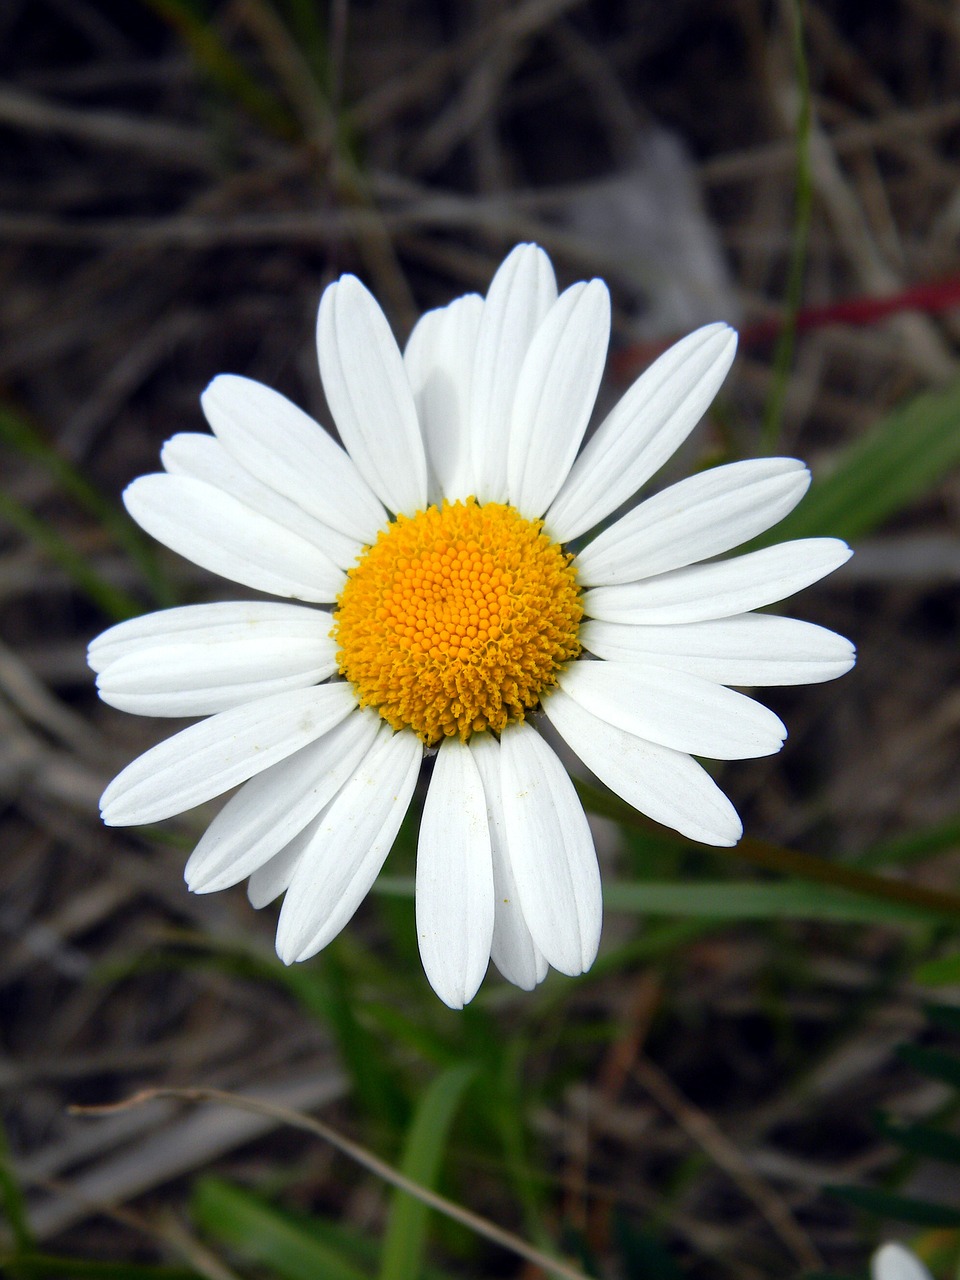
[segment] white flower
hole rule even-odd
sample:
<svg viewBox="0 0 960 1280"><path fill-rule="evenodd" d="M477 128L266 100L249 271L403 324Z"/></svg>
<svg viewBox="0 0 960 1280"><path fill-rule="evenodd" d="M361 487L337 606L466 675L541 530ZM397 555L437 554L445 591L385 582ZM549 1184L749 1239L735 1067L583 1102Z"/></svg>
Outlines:
<svg viewBox="0 0 960 1280"><path fill-rule="evenodd" d="M898 1243L887 1243L875 1252L871 1260L871 1280L932 1280L930 1273L911 1252Z"/></svg>
<svg viewBox="0 0 960 1280"><path fill-rule="evenodd" d="M810 478L800 461L780 458L732 463L683 480L632 507L572 556L564 547L605 521L659 470L704 414L733 360L737 337L725 324L709 324L670 348L631 388L580 450L607 356L609 295L601 280L575 284L558 296L550 260L537 246L522 245L503 261L485 299L470 294L422 317L401 356L380 308L356 278L345 275L323 293L316 339L324 391L344 448L281 394L238 376L216 377L201 399L213 435L176 434L162 450L164 473L138 478L124 494L129 513L153 536L197 564L253 589L305 603L220 603L173 609L120 624L93 641L89 654L104 701L135 714L208 717L141 755L108 786L101 806L110 825L154 823L238 786L187 862L186 881L196 893L223 889L249 876L249 900L260 907L285 892L277 934L278 953L287 963L312 957L344 927L372 886L411 801L426 749L436 751L419 834L415 912L421 956L435 992L453 1008L473 998L491 957L507 979L530 990L552 965L568 975L586 971L597 953L601 921L600 879L590 831L570 778L535 725L541 712L589 769L634 807L697 841L732 846L743 830L736 811L693 755L728 760L779 751L786 730L773 712L727 687L831 680L851 667L854 650L844 638L808 623L755 612L834 571L850 553L837 539L806 539L702 565L778 522L802 497Z"/></svg>

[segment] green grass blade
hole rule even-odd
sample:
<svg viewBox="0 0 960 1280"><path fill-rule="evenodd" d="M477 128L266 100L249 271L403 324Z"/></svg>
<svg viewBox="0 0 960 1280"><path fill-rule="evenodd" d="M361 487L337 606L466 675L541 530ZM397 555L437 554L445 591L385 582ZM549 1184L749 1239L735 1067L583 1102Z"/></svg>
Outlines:
<svg viewBox="0 0 960 1280"><path fill-rule="evenodd" d="M199 11L199 7L188 0L143 0L143 2L171 26L189 49L196 62L226 97L238 103L271 132L283 138L290 138L296 135L295 123L286 108L254 78L222 42L211 19Z"/></svg>
<svg viewBox="0 0 960 1280"><path fill-rule="evenodd" d="M193 1214L199 1225L209 1234L247 1258L266 1267L283 1280L368 1280L367 1274L360 1270L337 1249L291 1219L254 1194L214 1178L204 1178L195 1185L192 1202Z"/></svg>
<svg viewBox="0 0 960 1280"><path fill-rule="evenodd" d="M877 1216L931 1228L960 1228L960 1210L948 1205L911 1198L872 1188L829 1186L824 1188L827 1193Z"/></svg>
<svg viewBox="0 0 960 1280"><path fill-rule="evenodd" d="M960 380L946 388L916 396L894 410L839 456L831 473L815 481L803 502L771 531L751 545L758 546L789 539L826 535L855 540L878 529L887 519L911 505L960 464Z"/></svg>
<svg viewBox="0 0 960 1280"><path fill-rule="evenodd" d="M887 865L904 866L950 850L960 846L960 818L956 817L944 823L921 829L893 840L876 845L871 849L865 851L852 860L855 865L867 868L873 868Z"/></svg>
<svg viewBox="0 0 960 1280"><path fill-rule="evenodd" d="M952 1005L933 1004L925 1006L924 1011L929 1020L937 1025L953 1032L960 1033L960 1006Z"/></svg>
<svg viewBox="0 0 960 1280"><path fill-rule="evenodd" d="M29 1252L34 1246L29 1226L25 1199L12 1165L5 1129L0 1122L0 1204L9 1223L15 1248L18 1254Z"/></svg>
<svg viewBox="0 0 960 1280"><path fill-rule="evenodd" d="M326 31L321 18L320 10L314 0L284 0L282 7L290 28L301 52L319 87L326 96L330 94L330 63Z"/></svg>
<svg viewBox="0 0 960 1280"><path fill-rule="evenodd" d="M815 1272L804 1272L801 1280L866 1280L866 1272L861 1272L841 1274L836 1272L828 1272L819 1271Z"/></svg>
<svg viewBox="0 0 960 1280"><path fill-rule="evenodd" d="M935 986L952 986L960 984L960 952L928 961L918 966L913 973L914 980L922 985Z"/></svg>
<svg viewBox="0 0 960 1280"><path fill-rule="evenodd" d="M621 882L607 883L603 889L606 908L648 914L671 915L730 920L763 919L798 919L831 920L849 923L915 924L929 921L929 911L909 905L865 898L849 892L801 880L778 882L731 881L659 882L642 880L628 883Z"/></svg>
<svg viewBox="0 0 960 1280"><path fill-rule="evenodd" d="M92 515L139 569L158 605L168 607L177 603L176 595L159 568L152 551L131 519L106 498L61 454L49 445L32 423L6 406L0 404L0 440L25 458L35 462L49 474L59 489Z"/></svg>
<svg viewBox="0 0 960 1280"><path fill-rule="evenodd" d="M467 1087L476 1074L477 1068L471 1064L461 1064L446 1070L436 1077L426 1091L415 1113L407 1138L401 1169L406 1177L431 1189L435 1188L451 1124ZM405 1192L396 1189L392 1197L379 1274L380 1280L414 1280L422 1274L429 1216L428 1207Z"/></svg>
<svg viewBox="0 0 960 1280"><path fill-rule="evenodd" d="M109 617L119 621L143 612L141 603L104 579L91 567L88 559L78 552L49 525L8 494L0 490L0 517L33 543L66 573L78 589Z"/></svg>
<svg viewBox="0 0 960 1280"><path fill-rule="evenodd" d="M748 881L639 881L606 881L603 893L605 906L609 909L655 915L671 915L730 920L779 918L832 920L850 923L918 924L931 921L931 910L925 906L864 897L844 889L835 889L807 880L791 880L777 883ZM414 891L413 878L380 877L375 887L378 892L389 895L412 896ZM948 912L943 917L954 922L955 916Z"/></svg>
<svg viewBox="0 0 960 1280"><path fill-rule="evenodd" d="M921 1073L943 1082L960 1090L960 1058L942 1050L911 1044L905 1044L897 1048L897 1056Z"/></svg>
<svg viewBox="0 0 960 1280"><path fill-rule="evenodd" d="M931 922L960 922L960 895L897 879L879 876L850 865L747 837L730 849L702 845L663 828L657 828L658 838L717 857L736 858L785 876L827 886L831 890L846 890L870 899L917 907L926 913ZM612 819L625 827L645 831L653 829L653 823L614 795L579 779L575 779L575 786L586 810Z"/></svg>
<svg viewBox="0 0 960 1280"><path fill-rule="evenodd" d="M884 1138L909 1152L934 1160L960 1165L960 1135L937 1129L929 1126L916 1124L906 1125L896 1123L880 1112L875 1118L876 1128Z"/></svg>
<svg viewBox="0 0 960 1280"><path fill-rule="evenodd" d="M52 1277L63 1277L67 1280L155 1280L200 1280L201 1273L188 1269L170 1266L104 1261L66 1256L42 1254L31 1254L17 1257L15 1261L0 1255L0 1275L10 1274L26 1280L48 1280Z"/></svg>
<svg viewBox="0 0 960 1280"><path fill-rule="evenodd" d="M350 1077L357 1104L374 1122L392 1129L405 1123L409 1112L408 1103L388 1065L378 1043L357 1016L358 1002L354 997L349 973L340 962L336 949L328 949L324 954L320 967L274 965L272 969L272 979L287 987L310 1013L324 1021L335 1035L343 1066Z"/></svg>

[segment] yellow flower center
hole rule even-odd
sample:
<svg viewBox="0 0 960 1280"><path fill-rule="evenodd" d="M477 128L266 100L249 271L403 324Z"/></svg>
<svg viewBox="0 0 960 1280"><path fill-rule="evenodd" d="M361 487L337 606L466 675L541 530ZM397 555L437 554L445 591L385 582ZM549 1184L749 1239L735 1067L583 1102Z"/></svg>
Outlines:
<svg viewBox="0 0 960 1280"><path fill-rule="evenodd" d="M373 706L394 729L411 729L429 746L457 733L464 742L473 733L489 729L499 733L510 720L520 721L554 682L561 666L579 655L578 628L583 613L570 556L542 532L542 521L525 519L510 506L494 503L479 505L473 497L399 517L382 531L350 571L338 603L333 634L339 643L338 669L356 688L361 706Z"/></svg>

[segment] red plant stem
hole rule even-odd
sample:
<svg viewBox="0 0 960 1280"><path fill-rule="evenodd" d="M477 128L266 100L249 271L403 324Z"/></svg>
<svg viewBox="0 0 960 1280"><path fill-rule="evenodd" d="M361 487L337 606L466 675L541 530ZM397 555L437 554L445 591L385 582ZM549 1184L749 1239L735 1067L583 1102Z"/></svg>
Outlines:
<svg viewBox="0 0 960 1280"><path fill-rule="evenodd" d="M859 297L802 309L796 314L795 327L798 332L813 330L832 324L865 325L876 323L889 316L906 311L917 311L932 314L960 306L960 276L935 282L913 286L897 293L882 297ZM613 354L611 363L614 376L621 381L629 380L672 343L671 339L632 344ZM782 317L770 317L748 325L740 332L740 347L750 349L764 346L775 340L785 323Z"/></svg>

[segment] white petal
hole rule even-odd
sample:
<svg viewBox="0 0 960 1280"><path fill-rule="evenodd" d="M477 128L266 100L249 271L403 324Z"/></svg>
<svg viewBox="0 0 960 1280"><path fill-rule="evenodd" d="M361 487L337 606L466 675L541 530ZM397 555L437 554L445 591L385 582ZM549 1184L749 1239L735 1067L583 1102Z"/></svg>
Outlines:
<svg viewBox="0 0 960 1280"><path fill-rule="evenodd" d="M469 294L458 298L448 306L425 313L413 329L404 353L404 361L422 429L428 466L429 502L438 504L444 497L452 500L465 498L474 492L468 424L472 371L483 301L479 295Z"/></svg>
<svg viewBox="0 0 960 1280"><path fill-rule="evenodd" d="M200 399L209 424L226 449L248 471L325 525L363 544L371 544L386 521L386 512L347 454L318 423L281 394L257 382L234 375L221 375L212 381Z"/></svg>
<svg viewBox="0 0 960 1280"><path fill-rule="evenodd" d="M321 820L322 815L312 821L277 853L262 865L251 872L247 887L247 896L252 906L259 910L274 901L287 890L303 852L313 837Z"/></svg>
<svg viewBox="0 0 960 1280"><path fill-rule="evenodd" d="M189 858L184 872L187 884L193 892L206 893L221 890L239 882L277 854L315 818L357 768L372 745L381 721L375 712L357 709L328 733L246 782L213 820Z"/></svg>
<svg viewBox="0 0 960 1280"><path fill-rule="evenodd" d="M884 1245L871 1258L871 1280L932 1280L931 1274L910 1251L897 1243L892 1242Z"/></svg>
<svg viewBox="0 0 960 1280"><path fill-rule="evenodd" d="M356 707L354 691L344 681L307 689L277 694L217 714L185 729L138 757L109 784L101 800L102 818L107 825L136 825L157 821L189 809L241 783L328 732Z"/></svg>
<svg viewBox="0 0 960 1280"><path fill-rule="evenodd" d="M504 502L507 497L507 464L512 408L520 370L534 334L557 297L555 278L549 259L538 246L518 245L503 262L491 282L484 304L478 332L470 401L470 442L475 492L479 502Z"/></svg>
<svg viewBox="0 0 960 1280"><path fill-rule="evenodd" d="M278 602L218 602L198 605L190 605L149 613L117 624L101 634L89 645L88 662L94 672L101 672L120 659L167 643L215 646L221 643L232 643L248 637L257 639L282 638L290 635L327 634L331 626L330 613L315 608Z"/></svg>
<svg viewBox="0 0 960 1280"><path fill-rule="evenodd" d="M553 725L586 766L608 787L638 811L696 841L718 846L732 846L739 840L743 828L732 805L701 766L688 755L639 738L590 714L559 689L543 700L543 708Z"/></svg>
<svg viewBox="0 0 960 1280"><path fill-rule="evenodd" d="M535 945L523 915L511 863L501 796L500 773L500 744L490 733L473 735L469 747L480 772L486 802L492 854L495 910L491 957L503 977L524 990L531 990L545 978L549 965Z"/></svg>
<svg viewBox="0 0 960 1280"><path fill-rule="evenodd" d="M728 372L736 351L736 333L723 323L708 325L687 336L664 353L629 389L588 442L546 516L546 526L551 538L566 542L595 526L635 493L679 447L707 409Z"/></svg>
<svg viewBox="0 0 960 1280"><path fill-rule="evenodd" d="M648 578L722 553L745 542L779 521L799 502L809 486L810 474L800 461L784 458L763 458L721 466L680 481L638 505L601 533L577 556L577 578L582 586L609 585Z"/></svg>
<svg viewBox="0 0 960 1280"><path fill-rule="evenodd" d="M856 660L854 646L842 636L815 624L773 615L747 613L729 618L677 625L651 626L612 623L589 619L580 626L579 641L590 652L603 659L628 662L643 661L687 672L725 685L756 686L806 684L834 679L848 671Z"/></svg>
<svg viewBox="0 0 960 1280"><path fill-rule="evenodd" d="M317 341L321 376L327 401L343 443L364 480L390 511L411 516L427 504L427 474L424 450L411 389L400 352L384 315L369 291L354 276L346 275L325 290L318 310Z"/></svg>
<svg viewBox="0 0 960 1280"><path fill-rule="evenodd" d="M521 367L515 394L508 446L507 481L509 501L526 518L542 516L568 475L587 428L603 373L610 333L610 299L606 285L598 279L569 287L558 299L535 333Z"/></svg>
<svg viewBox="0 0 960 1280"><path fill-rule="evenodd" d="M161 452L161 460L166 471L171 475L188 476L209 484L318 548L338 566L344 568L353 564L363 546L360 542L324 525L297 505L245 470L212 435L198 433L180 433L166 442Z"/></svg>
<svg viewBox="0 0 960 1280"><path fill-rule="evenodd" d="M286 964L306 959L326 946L351 918L366 895L388 855L411 800L420 769L423 747L411 732L394 733L384 722L361 764L324 811L299 858L281 910L277 935L277 953Z"/></svg>
<svg viewBox="0 0 960 1280"><path fill-rule="evenodd" d="M537 948L552 966L572 976L589 969L598 950L602 919L601 884L595 849L584 811L564 767L546 742L527 723L508 726L501 738L501 784L504 819L512 867L524 917Z"/></svg>
<svg viewBox="0 0 960 1280"><path fill-rule="evenodd" d="M446 739L439 749L423 810L418 843L416 882L416 924L421 959L429 982L440 998L451 1008L462 1008L476 994L488 967L494 923L494 889L490 837L484 793L478 768L468 747L457 739Z"/></svg>
<svg viewBox="0 0 960 1280"><path fill-rule="evenodd" d="M829 538L812 538L787 542L724 561L682 568L645 581L588 590L582 598L586 615L607 621L642 624L673 624L715 619L756 609L788 597L837 569L853 554L843 541Z"/></svg>
<svg viewBox="0 0 960 1280"><path fill-rule="evenodd" d="M631 734L679 751L719 759L753 758L779 752L787 731L776 715L747 696L686 672L632 663L578 661L559 674L558 681L564 692L592 715Z"/></svg>
<svg viewBox="0 0 960 1280"><path fill-rule="evenodd" d="M145 531L171 549L211 572L264 592L316 602L333 601L346 583L344 574L327 555L307 541L211 485L190 477L155 474L136 479L122 495L129 513Z"/></svg>
<svg viewBox="0 0 960 1280"><path fill-rule="evenodd" d="M101 698L110 705L132 714L185 717L207 715L288 689L305 688L325 680L337 670L336 644L329 636L330 619L327 614L327 627L321 630L318 625L279 635L250 636L234 641L174 643L144 646L115 662L96 680Z"/></svg>

